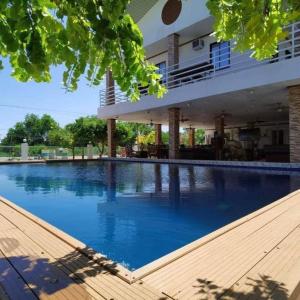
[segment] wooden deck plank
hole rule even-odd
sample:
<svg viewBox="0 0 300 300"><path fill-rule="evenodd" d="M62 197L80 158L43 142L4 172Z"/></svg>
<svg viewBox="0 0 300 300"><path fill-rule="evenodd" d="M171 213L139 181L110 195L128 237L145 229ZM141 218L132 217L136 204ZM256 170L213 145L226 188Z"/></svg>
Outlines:
<svg viewBox="0 0 300 300"><path fill-rule="evenodd" d="M74 276L86 283L88 292L91 292L91 289L98 292L107 299L160 299L164 297L161 293L141 282L130 285L116 276L114 276L104 268L94 261L81 254L69 245L27 218L15 211L13 211L2 203L0 209L6 217L13 217L14 223L20 228L22 228L23 232L29 236L35 236L34 241L46 252L58 261L57 267L62 268L63 271L68 273L69 276Z"/></svg>
<svg viewBox="0 0 300 300"><path fill-rule="evenodd" d="M214 243L210 243L192 252L182 258L144 278L145 281L172 296L181 299L188 299L195 295L195 289L197 289L198 279L203 280L207 278L224 288L229 287L235 282L258 261L268 253L273 247L290 233L300 222L300 201L298 196L288 210L278 216L271 222L266 223L263 227L254 231L250 234L235 240L228 240L227 246L218 247L218 239ZM210 247L214 244L214 250Z"/></svg>
<svg viewBox="0 0 300 300"><path fill-rule="evenodd" d="M182 273L185 269L188 273L195 264L196 261L202 258L203 260L213 255L217 255L221 248L223 253L228 247L230 253L232 244L238 244L252 234L256 233L257 231L276 219L283 213L295 205L298 205L298 200L294 197L290 202L280 206L275 207L273 210L267 212L263 215L249 221L246 226L244 225L236 228L232 231L230 231L216 239L206 244L199 248L199 251L195 250L169 265L149 275L144 279L152 285L164 285L166 282L161 282L161 278L168 278L169 281L173 281L178 275L177 271L179 267Z"/></svg>
<svg viewBox="0 0 300 300"><path fill-rule="evenodd" d="M0 231L6 231L10 229L14 229L17 227L14 225L1 215L1 212L0 214Z"/></svg>
<svg viewBox="0 0 300 300"><path fill-rule="evenodd" d="M0 299L9 299L8 296L9 294L11 299L22 300L37 300L37 298L23 279L10 264L1 251L0 252Z"/></svg>
<svg viewBox="0 0 300 300"><path fill-rule="evenodd" d="M40 299L90 299L89 294L79 285L75 284L73 280L72 280L57 268L54 261L44 253L42 249L35 244L23 233L17 229L13 230L9 230L6 234L3 230L0 234L0 249L7 259L25 280L29 286ZM8 240L10 244L10 240L17 241L17 243L14 242L10 249L6 245Z"/></svg>
<svg viewBox="0 0 300 300"><path fill-rule="evenodd" d="M20 273L24 284L29 284L32 290L42 299L82 299L86 296L90 299L112 299L116 300L147 299L151 300L160 299L224 299L256 299L268 292L278 299L286 300L292 295L292 300L296 300L300 290L299 276L300 272L300 193L296 192L259 213L251 214L236 226L232 226L219 235L202 243L197 241L199 246L195 247L191 245L190 251L178 258L174 255L174 260L154 270L146 266L140 274L147 270L148 274L144 274L141 279L131 284L116 275L104 268L91 252L91 258L77 250L88 252L90 249L80 249L86 246L79 242L74 244L74 239L64 234L64 238L60 238L60 233L49 230L43 224L39 224L39 218L33 220L16 207L8 205L0 200L0 227L3 223L3 228L0 232L0 250L4 252L6 263L14 265L16 274ZM52 279L62 275L62 280L57 281L63 285L56 294L47 292ZM35 279L35 285L32 284L34 273L31 268L36 269L43 277ZM47 278L45 290L41 291L34 285L42 286ZM67 288L63 288L67 280L69 283ZM103 256L99 256L98 260L104 260ZM117 273L121 268L115 268Z"/></svg>
<svg viewBox="0 0 300 300"><path fill-rule="evenodd" d="M273 299L287 299L291 297L293 292L300 283L300 228L299 226L277 246L262 260L258 263L246 274L232 286L230 290L226 291L224 295L234 299L257 299L267 296L273 297Z"/></svg>
<svg viewBox="0 0 300 300"><path fill-rule="evenodd" d="M286 236L297 227L296 223L291 222L293 223L290 228L285 234L278 234L278 240L273 239L269 239L265 243L263 239L253 240L249 243L257 246L255 247L247 248L248 243L242 248L236 250L232 249L232 257L225 258L223 263L220 263L219 268L217 273L211 273L209 270L205 269L205 274L209 280L213 282L223 289L229 288L237 282L247 271L252 269L258 262L265 259L268 255ZM191 280L183 291L180 293L179 298L186 299L193 299L193 297L197 298L195 294L195 288L190 288L197 285L198 280L203 278L203 272L198 271L197 276L194 277L194 281ZM280 230L280 227L273 228L279 230ZM300 214L298 214L298 219L299 221ZM236 257L239 253L240 258ZM265 237L265 234L261 235ZM276 234L274 232L274 237Z"/></svg>

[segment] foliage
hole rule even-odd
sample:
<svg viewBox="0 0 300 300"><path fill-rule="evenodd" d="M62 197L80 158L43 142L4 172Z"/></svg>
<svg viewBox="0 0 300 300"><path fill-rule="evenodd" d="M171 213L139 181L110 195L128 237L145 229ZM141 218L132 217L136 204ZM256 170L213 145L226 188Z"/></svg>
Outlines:
<svg viewBox="0 0 300 300"><path fill-rule="evenodd" d="M195 132L195 144L198 145L204 144L205 138L205 133L204 129L196 129ZM181 132L181 143L187 145L189 142L189 137L188 130L190 129L186 129L182 134Z"/></svg>
<svg viewBox="0 0 300 300"><path fill-rule="evenodd" d="M107 127L105 121L101 120L94 116L88 117L82 117L75 120L75 122L68 125L66 127L67 130L72 133L73 141L72 147L86 147L86 145L90 143L98 147L101 156L102 155L107 139Z"/></svg>
<svg viewBox="0 0 300 300"><path fill-rule="evenodd" d="M239 51L253 50L252 56L258 59L262 59L270 57L276 53L278 42L287 36L287 32L284 31L284 26L292 22L300 19L300 0L258 0L252 1L230 0L207 0L207 6L214 17L215 21L214 27L216 36L218 40L235 40L236 44L235 49Z"/></svg>
<svg viewBox="0 0 300 300"><path fill-rule="evenodd" d="M127 12L127 5L131 0L0 0L0 57L8 57L13 70L12 74L17 80L25 82L31 80L38 82L49 82L51 79L50 66L64 65L63 84L69 90L75 90L81 76L85 74L89 82L93 85L99 85L107 69L111 69L115 80L122 90L126 92L136 101L139 97L138 83L145 87L149 85L148 90L150 94L155 94L159 97L163 96L165 88L159 84L160 75L155 72L156 67L146 62L141 31ZM4 67L0 60L0 68Z"/></svg>
<svg viewBox="0 0 300 300"><path fill-rule="evenodd" d="M155 131L151 131L150 133L143 135L139 135L136 140L139 145L141 145L154 144L155 142Z"/></svg>
<svg viewBox="0 0 300 300"><path fill-rule="evenodd" d="M48 142L50 146L58 146L66 148L70 148L72 146L73 142L73 137L70 131L66 129L62 128L56 128L49 131L48 138Z"/></svg>
<svg viewBox="0 0 300 300"><path fill-rule="evenodd" d="M203 129L196 129L195 132L195 143L199 145L202 144L204 144L205 140L205 130Z"/></svg>
<svg viewBox="0 0 300 300"><path fill-rule="evenodd" d="M46 144L48 143L48 134L50 130L57 129L59 126L57 122L50 116L46 114L41 117L34 114L29 114L25 116L25 120L21 122L17 122L15 126L9 129L7 134L5 138L3 139L2 144L5 145L14 145L22 143L25 138L29 144L29 145Z"/></svg>
<svg viewBox="0 0 300 300"><path fill-rule="evenodd" d="M132 146L136 143L137 137L141 135L145 135L149 134L152 130L151 126L147 124L136 123L126 122L117 122L117 126L116 130L117 140L120 146Z"/></svg>

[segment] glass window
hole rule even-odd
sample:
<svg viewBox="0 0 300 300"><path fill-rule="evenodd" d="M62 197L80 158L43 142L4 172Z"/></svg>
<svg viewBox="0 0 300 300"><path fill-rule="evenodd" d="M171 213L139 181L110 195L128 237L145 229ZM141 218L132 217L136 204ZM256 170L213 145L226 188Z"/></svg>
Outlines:
<svg viewBox="0 0 300 300"><path fill-rule="evenodd" d="M158 67L157 73L158 72L160 74L162 74L162 83L166 83L166 75L167 75L166 71L167 73L166 68L166 63L165 61L157 64L156 63L156 67Z"/></svg>
<svg viewBox="0 0 300 300"><path fill-rule="evenodd" d="M230 66L230 42L219 42L221 43L217 43L211 44L210 49L211 64L214 66L215 70L218 70L226 68Z"/></svg>

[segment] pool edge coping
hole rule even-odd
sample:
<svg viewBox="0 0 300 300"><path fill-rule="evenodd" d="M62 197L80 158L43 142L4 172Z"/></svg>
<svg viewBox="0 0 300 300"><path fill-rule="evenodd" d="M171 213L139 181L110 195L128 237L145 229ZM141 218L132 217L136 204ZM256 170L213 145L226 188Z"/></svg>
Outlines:
<svg viewBox="0 0 300 300"><path fill-rule="evenodd" d="M197 160L175 159L165 159L133 158L111 157L103 157L98 159L98 161L116 161L125 162L148 163L174 164L191 165L200 166L217 167L240 168L262 169L277 170L300 171L300 163L280 162L274 162L252 161L235 161L213 160Z"/></svg>
<svg viewBox="0 0 300 300"><path fill-rule="evenodd" d="M149 163L172 164L188 165L197 166L218 167L235 168L254 169L277 170L296 171L300 171L300 163L281 162L245 161L229 161L207 160L197 160L175 159L137 158L108 157L101 157L103 158L83 159L64 159L42 160L13 161L0 161L0 165L27 164L44 164L63 163L67 163L90 162L109 161L114 162L116 161L132 163Z"/></svg>
<svg viewBox="0 0 300 300"><path fill-rule="evenodd" d="M289 199L300 193L300 189L295 191L275 201L270 204L259 209L206 235L157 259L145 265L134 271L130 271L119 263L111 260L109 258L80 241L67 233L45 221L0 195L0 201L21 214L58 238L66 243L77 251L104 267L113 274L117 276L126 282L132 284L141 279L175 261L197 249L213 240L255 218L275 207L282 204ZM105 263L101 262L105 258ZM91 251L92 255L88 252ZM112 265L115 267L110 267Z"/></svg>

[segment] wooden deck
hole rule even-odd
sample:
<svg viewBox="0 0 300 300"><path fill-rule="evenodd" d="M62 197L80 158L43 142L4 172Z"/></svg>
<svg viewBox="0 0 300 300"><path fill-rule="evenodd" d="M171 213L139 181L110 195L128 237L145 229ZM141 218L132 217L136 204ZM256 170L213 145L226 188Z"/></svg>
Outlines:
<svg viewBox="0 0 300 300"><path fill-rule="evenodd" d="M170 254L132 273L89 249L85 245L6 200L0 197L0 299L71 299L222 299L267 299L282 300L287 299L300 300L300 190L278 201Z"/></svg>

